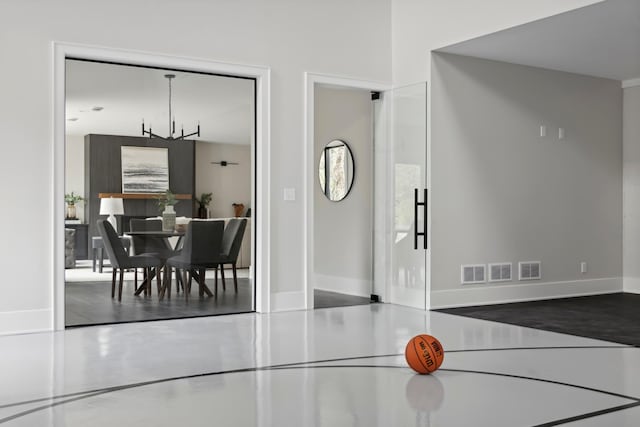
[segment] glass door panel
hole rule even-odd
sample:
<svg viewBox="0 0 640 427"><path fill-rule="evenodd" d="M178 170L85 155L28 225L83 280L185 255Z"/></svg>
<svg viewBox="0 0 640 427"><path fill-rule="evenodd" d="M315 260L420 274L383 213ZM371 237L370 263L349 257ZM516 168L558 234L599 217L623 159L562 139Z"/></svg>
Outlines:
<svg viewBox="0 0 640 427"><path fill-rule="evenodd" d="M387 302L423 309L427 309L427 279L426 218L428 206L426 202L427 162L426 99L427 91L426 82L394 89L381 94L381 105L374 110L376 117L375 136L376 188L374 252L375 265L374 274L374 290L384 293Z"/></svg>

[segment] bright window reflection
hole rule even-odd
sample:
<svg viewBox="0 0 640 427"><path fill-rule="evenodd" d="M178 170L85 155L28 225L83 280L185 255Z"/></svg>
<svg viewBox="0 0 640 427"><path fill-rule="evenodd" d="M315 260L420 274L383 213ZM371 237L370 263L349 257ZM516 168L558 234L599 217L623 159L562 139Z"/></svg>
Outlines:
<svg viewBox="0 0 640 427"><path fill-rule="evenodd" d="M321 155L318 169L320 186L327 198L333 201L339 201L345 198L349 191L353 181L353 159L349 148L343 141L335 140L325 146ZM326 186L327 180L329 184Z"/></svg>
<svg viewBox="0 0 640 427"><path fill-rule="evenodd" d="M421 170L420 165L414 164L407 164L397 163L395 166L395 201L394 212L395 244L407 235L412 230L414 218L414 188L421 188Z"/></svg>

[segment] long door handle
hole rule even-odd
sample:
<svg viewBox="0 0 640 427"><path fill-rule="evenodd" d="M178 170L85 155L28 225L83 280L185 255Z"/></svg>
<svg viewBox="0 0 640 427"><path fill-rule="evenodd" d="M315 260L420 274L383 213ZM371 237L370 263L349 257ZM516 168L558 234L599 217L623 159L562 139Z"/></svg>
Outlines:
<svg viewBox="0 0 640 427"><path fill-rule="evenodd" d="M427 241L427 227L428 211L427 207L428 199L428 190L425 188L423 191L423 202L419 202L418 197L419 188L415 188L414 191L414 249L417 250L418 248L418 237L421 236L423 237L423 247L425 250L428 248ZM418 231L418 214L419 206L423 206L423 224L424 230L421 232Z"/></svg>

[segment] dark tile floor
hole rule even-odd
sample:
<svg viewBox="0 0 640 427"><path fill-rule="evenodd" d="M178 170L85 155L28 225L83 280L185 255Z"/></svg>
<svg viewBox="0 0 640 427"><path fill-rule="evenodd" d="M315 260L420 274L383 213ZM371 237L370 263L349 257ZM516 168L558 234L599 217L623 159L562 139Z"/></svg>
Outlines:
<svg viewBox="0 0 640 427"><path fill-rule="evenodd" d="M248 279L238 278L238 293L234 293L232 280L227 280L227 289L223 292L220 284L218 297L200 297L194 283L190 298L186 299L183 293L172 292L171 298L158 299L154 282L153 295L149 297L133 295L133 282L124 282L122 302L111 298L111 283L106 281L98 282L67 282L65 286L66 290L65 302L66 312L66 326L78 326L169 319L239 313L252 311L252 291Z"/></svg>
<svg viewBox="0 0 640 427"><path fill-rule="evenodd" d="M370 304L370 298L354 296L338 293L319 290L314 290L314 308L323 308Z"/></svg>
<svg viewBox="0 0 640 427"><path fill-rule="evenodd" d="M612 294L517 303L444 309L436 311L452 314L540 329L636 346L640 346L640 295L625 293Z"/></svg>
<svg viewBox="0 0 640 427"><path fill-rule="evenodd" d="M190 298L186 300L182 293L177 295L173 292L171 298L158 299L154 284L153 295L149 297L133 295L133 283L125 281L122 302L111 298L111 283L106 281L94 282L67 282L65 288L66 326L69 327L182 318L241 313L253 311L252 304L252 291L248 278L238 278L238 294L233 290L232 280L227 280L227 290L223 292L220 284L218 297L199 297L195 283ZM369 304L369 299L325 291L314 291L314 303L316 308Z"/></svg>

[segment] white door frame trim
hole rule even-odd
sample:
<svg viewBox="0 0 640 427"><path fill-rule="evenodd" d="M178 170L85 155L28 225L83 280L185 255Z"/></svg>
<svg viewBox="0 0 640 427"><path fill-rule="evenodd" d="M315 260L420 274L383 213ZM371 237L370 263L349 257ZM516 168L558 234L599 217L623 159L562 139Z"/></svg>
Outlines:
<svg viewBox="0 0 640 427"><path fill-rule="evenodd" d="M257 312L270 312L270 236L269 223L270 207L269 196L271 187L269 170L270 160L270 69L266 67L216 62L209 60L166 55L162 54L100 47L69 43L53 42L53 110L53 139L52 144L53 160L52 199L53 213L50 226L53 231L51 252L52 256L53 285L52 300L52 323L55 330L61 330L65 328L64 253L64 233L65 147L65 58L70 57L101 61L224 74L256 78L256 135L255 154L252 159L253 212L257 213L252 220L252 236L255 236L255 250L252 250L252 264L254 277L259 285L256 289L255 308Z"/></svg>
<svg viewBox="0 0 640 427"><path fill-rule="evenodd" d="M317 73L305 72L304 79L304 106L305 110L304 121L304 166L303 170L305 184L304 199L304 248L305 252L303 269L304 275L305 309L314 309L313 292L315 284L314 275L314 190L315 180L314 147L314 94L316 84L329 85L355 89L361 89L382 92L391 89L391 85L385 83Z"/></svg>

